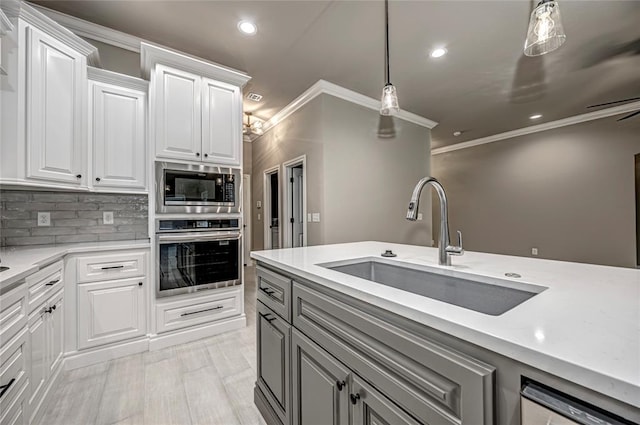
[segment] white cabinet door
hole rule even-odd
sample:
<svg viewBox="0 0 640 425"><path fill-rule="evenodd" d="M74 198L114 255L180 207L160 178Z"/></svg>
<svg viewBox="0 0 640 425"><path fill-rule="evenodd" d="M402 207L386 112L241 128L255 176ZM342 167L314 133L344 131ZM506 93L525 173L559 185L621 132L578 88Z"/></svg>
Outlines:
<svg viewBox="0 0 640 425"><path fill-rule="evenodd" d="M82 349L110 343L144 335L146 331L145 291L146 279L141 277L114 281L81 284L77 285L78 291L78 347Z"/></svg>
<svg viewBox="0 0 640 425"><path fill-rule="evenodd" d="M93 186L96 191L118 189L144 191L146 187L145 112L146 98L146 93L126 88L90 81L90 88L91 101L90 128L93 150Z"/></svg>
<svg viewBox="0 0 640 425"><path fill-rule="evenodd" d="M47 372L50 377L60 365L63 357L64 333L63 329L64 327L64 310L63 295L62 292L55 297L47 304L52 311L47 316L48 350L47 362L48 368Z"/></svg>
<svg viewBox="0 0 640 425"><path fill-rule="evenodd" d="M74 50L50 37L32 28L27 28L29 43L27 54L27 119L26 123L27 153L27 178L51 181L73 186L86 185L85 166L85 144L86 137L83 133L84 104L86 85L86 58Z"/></svg>
<svg viewBox="0 0 640 425"><path fill-rule="evenodd" d="M202 78L196 75L156 64L154 83L155 99L155 114L154 121L156 144L156 156L164 158L170 158L188 160L198 160L201 156L201 109L200 104Z"/></svg>
<svg viewBox="0 0 640 425"><path fill-rule="evenodd" d="M46 386L48 368L47 359L47 320L48 313L44 313L44 308L41 308L30 317L29 324L29 337L28 344L29 360L28 364L29 370L29 391L28 402L33 408L29 409L33 412L41 400Z"/></svg>
<svg viewBox="0 0 640 425"><path fill-rule="evenodd" d="M208 79L203 77L202 92L202 139L203 161L219 164L240 166L240 152L242 144L242 117L241 92L239 87Z"/></svg>

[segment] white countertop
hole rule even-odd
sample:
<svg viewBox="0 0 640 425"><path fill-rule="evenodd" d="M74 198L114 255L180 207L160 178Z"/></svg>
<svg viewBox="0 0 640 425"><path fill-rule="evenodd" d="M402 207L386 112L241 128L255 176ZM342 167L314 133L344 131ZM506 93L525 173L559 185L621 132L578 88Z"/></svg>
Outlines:
<svg viewBox="0 0 640 425"><path fill-rule="evenodd" d="M9 270L0 273L0 290L33 273L43 267L51 263L60 259L65 255L78 253L143 248L150 248L150 243L149 239L144 240L133 240L85 243L76 243L53 245L21 246L22 247L7 247L0 249L0 257L1 261L0 265L9 267Z"/></svg>
<svg viewBox="0 0 640 425"><path fill-rule="evenodd" d="M355 243L253 252L251 257L264 263L305 278L454 336L640 408L640 270L471 252L466 252L462 257L452 257L453 266L447 267L437 265L438 250L434 248L376 242ZM328 262L367 257L378 257L385 249L391 249L397 254L396 261L431 268L439 272L460 277L478 275L544 286L548 289L499 316L492 316L424 297L318 266ZM507 272L519 273L521 278L505 278Z"/></svg>

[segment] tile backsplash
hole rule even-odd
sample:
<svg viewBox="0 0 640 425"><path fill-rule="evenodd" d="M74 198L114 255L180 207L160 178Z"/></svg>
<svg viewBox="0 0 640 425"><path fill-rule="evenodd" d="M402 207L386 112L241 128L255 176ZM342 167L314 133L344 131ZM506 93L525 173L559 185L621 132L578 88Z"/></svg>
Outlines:
<svg viewBox="0 0 640 425"><path fill-rule="evenodd" d="M14 190L0 190L0 246L38 245L47 244L144 239L148 239L148 195L107 194L95 193L61 192ZM37 226L38 212L50 212L50 226ZM113 212L113 224L103 224L103 212Z"/></svg>

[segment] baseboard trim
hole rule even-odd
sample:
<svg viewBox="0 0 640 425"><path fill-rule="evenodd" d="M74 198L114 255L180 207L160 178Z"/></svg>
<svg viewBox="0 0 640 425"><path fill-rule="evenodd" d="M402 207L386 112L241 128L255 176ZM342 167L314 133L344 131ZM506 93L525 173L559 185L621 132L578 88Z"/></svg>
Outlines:
<svg viewBox="0 0 640 425"><path fill-rule="evenodd" d="M246 315L242 315L213 323L190 328L177 330L170 333L154 335L149 338L149 350L153 351L165 348L171 346L191 342L200 339L210 337L222 333L246 327Z"/></svg>
<svg viewBox="0 0 640 425"><path fill-rule="evenodd" d="M283 425L269 404L262 392L257 385L254 388L254 403L261 414L263 418L268 425Z"/></svg>
<svg viewBox="0 0 640 425"><path fill-rule="evenodd" d="M65 359L65 370L71 370L119 358L149 350L149 340L146 336L139 339L131 341L114 343L114 344L99 348L73 352L69 353Z"/></svg>

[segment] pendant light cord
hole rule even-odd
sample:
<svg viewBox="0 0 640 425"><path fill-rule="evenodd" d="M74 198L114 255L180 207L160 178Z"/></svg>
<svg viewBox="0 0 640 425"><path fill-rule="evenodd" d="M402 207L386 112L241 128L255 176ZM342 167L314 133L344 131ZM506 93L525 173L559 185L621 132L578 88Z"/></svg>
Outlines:
<svg viewBox="0 0 640 425"><path fill-rule="evenodd" d="M386 85L390 85L390 71L389 50L389 28L388 5L388 0L385 0L385 37L386 71Z"/></svg>

